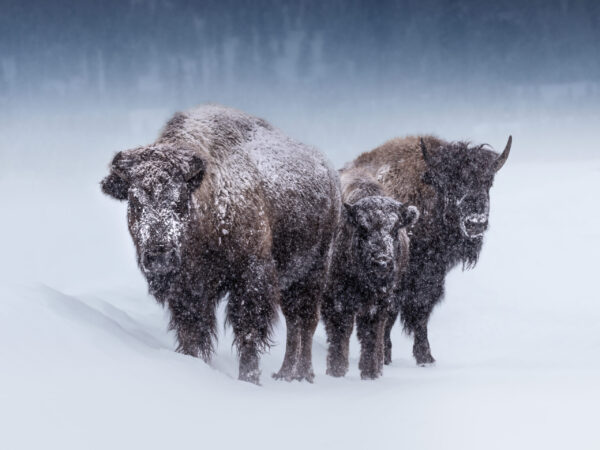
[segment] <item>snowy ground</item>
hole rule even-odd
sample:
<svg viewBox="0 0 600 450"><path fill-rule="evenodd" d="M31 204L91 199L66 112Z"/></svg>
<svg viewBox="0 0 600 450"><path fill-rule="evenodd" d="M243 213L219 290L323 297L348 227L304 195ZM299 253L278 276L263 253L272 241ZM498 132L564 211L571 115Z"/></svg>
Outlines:
<svg viewBox="0 0 600 450"><path fill-rule="evenodd" d="M353 342L350 374L342 380L325 376L325 334L319 326L314 343L315 384L272 381L269 375L280 367L284 348L284 330L281 322L275 335L278 345L262 358L262 388L236 381L237 359L231 349L231 332L221 328L220 344L212 365L174 353L173 335L166 332L167 315L146 293L125 227L125 207L100 195L96 179L77 174L52 181L39 179L35 172L0 178L0 202L4 210L0 232L4 238L0 298L0 449L51 448L63 449L154 448L372 449L383 448L428 449L600 449L597 430L600 399L600 299L597 289L600 217L597 207L600 190L600 160L563 163L508 163L498 176L492 195L491 225L479 265L471 272L454 271L448 278L446 301L436 309L429 328L436 366L416 368L411 355L411 343L396 326L394 334L394 361L378 381L361 381L357 369L358 346Z"/></svg>

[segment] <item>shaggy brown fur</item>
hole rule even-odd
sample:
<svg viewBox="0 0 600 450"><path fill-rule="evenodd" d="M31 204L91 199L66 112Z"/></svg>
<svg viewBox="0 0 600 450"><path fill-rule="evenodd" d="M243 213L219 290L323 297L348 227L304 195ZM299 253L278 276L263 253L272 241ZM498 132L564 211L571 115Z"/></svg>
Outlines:
<svg viewBox="0 0 600 450"><path fill-rule="evenodd" d="M281 305L287 326L286 357L276 378L313 380L311 356L312 338L317 322L329 250L340 210L340 194L337 174L318 151L290 139L264 121L232 109L209 105L174 115L156 142L148 146L118 153L113 160L110 173L102 182L102 191L120 200L128 200L129 230L135 244L140 268L148 281L150 291L159 302L167 304L171 313L171 327L176 331L179 352L209 360L213 352L216 331L215 309L220 299L227 297L227 320L233 328L236 346L240 356L239 379L257 383L259 379L259 355L269 344L277 304Z"/></svg>
<svg viewBox="0 0 600 450"><path fill-rule="evenodd" d="M322 308L322 315L327 333L329 345L327 361L327 374L334 376L344 376L348 369L348 352L350 336L356 319L358 339L362 345L359 366L362 379L373 379L381 376L384 360L384 333L393 295L401 275L408 263L408 240L406 227L412 225L418 216L417 208L405 206L389 197L384 196L383 187L371 176L362 169L350 169L342 172L341 181L345 211L334 240L331 265Z"/></svg>
<svg viewBox="0 0 600 450"><path fill-rule="evenodd" d="M499 155L482 145L472 146L465 142L447 142L433 136L412 137L394 139L371 151L361 155L347 167L364 169L382 184L386 194L399 201L415 205L421 213L421 218L410 231L411 246L409 267L403 276L400 291L396 297L396 311L392 311L386 327L386 363L391 362L391 348L390 331L400 309L405 330L414 335L413 354L420 365L434 362L427 335L427 323L432 309L443 297L445 276L450 269L461 263L466 269L476 264L488 224L489 204L489 193L495 174L503 165L509 154L512 137L503 153Z"/></svg>

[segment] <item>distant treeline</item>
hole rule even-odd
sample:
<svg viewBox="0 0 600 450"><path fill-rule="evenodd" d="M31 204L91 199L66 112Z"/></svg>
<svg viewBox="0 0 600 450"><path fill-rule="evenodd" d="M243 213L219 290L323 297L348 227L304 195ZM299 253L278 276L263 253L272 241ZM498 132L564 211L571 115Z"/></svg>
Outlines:
<svg viewBox="0 0 600 450"><path fill-rule="evenodd" d="M352 87L403 83L408 86L517 84L523 85L599 82L600 78L600 2L596 0L530 0L526 1L436 0L378 1L356 0L315 1L309 0L267 0L247 1L221 0L116 0L90 1L0 0L0 104L10 104L42 95L46 98L73 99L85 93L100 98L124 93L141 96L159 93L179 97L215 89L231 89L243 85L274 89L293 85L296 89L348 89Z"/></svg>

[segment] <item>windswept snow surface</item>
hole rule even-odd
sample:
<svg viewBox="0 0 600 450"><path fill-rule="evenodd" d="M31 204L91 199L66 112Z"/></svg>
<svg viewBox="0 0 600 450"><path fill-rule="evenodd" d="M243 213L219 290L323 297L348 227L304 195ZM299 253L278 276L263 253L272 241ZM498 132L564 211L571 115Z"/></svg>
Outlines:
<svg viewBox="0 0 600 450"><path fill-rule="evenodd" d="M222 328L218 349L212 364L175 353L174 335L167 332L167 313L146 294L145 284L135 265L133 248L126 230L125 207L101 195L96 180L77 175L60 181L40 180L36 174L0 177L0 199L3 206L0 308L0 449L175 449L179 448L342 449L600 449L598 406L600 402L600 299L598 291L600 160L557 163L513 163L509 160L492 189L491 224L478 266L470 272L453 271L448 278L446 300L436 308L430 324L430 338L437 365L426 368L416 367L411 354L411 342L397 326L393 331L394 361L378 381L361 381L357 370L358 345L352 341L350 373L342 380L325 376L326 338L320 325L314 341L315 384L271 380L283 359L285 330L281 320L275 331L276 346L262 358L262 388L237 381L237 360L231 346L231 332Z"/></svg>

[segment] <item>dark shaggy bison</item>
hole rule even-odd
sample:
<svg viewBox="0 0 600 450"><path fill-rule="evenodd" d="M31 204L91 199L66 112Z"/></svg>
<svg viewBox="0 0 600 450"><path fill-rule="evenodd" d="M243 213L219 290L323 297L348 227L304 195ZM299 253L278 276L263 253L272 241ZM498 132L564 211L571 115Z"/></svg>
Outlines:
<svg viewBox="0 0 600 450"><path fill-rule="evenodd" d="M471 146L465 142L447 142L432 136L394 139L371 151L361 155L348 166L369 171L384 187L386 194L399 201L416 205L422 216L410 232L410 259L409 266L403 277L396 310L391 312L386 327L385 362L391 362L391 347L390 332L400 309L401 317L405 330L414 335L413 353L418 364L422 365L434 362L428 339L427 326L431 310L443 297L445 276L449 270L462 262L463 268L471 268L476 264L482 246L484 233L488 227L489 193L496 173L508 158L512 140L511 136L504 150L500 156L485 145Z"/></svg>
<svg viewBox="0 0 600 450"><path fill-rule="evenodd" d="M209 360L213 352L216 334L215 311L218 302L227 295L227 321L232 326L239 357L239 379L255 383L259 381L259 353L268 347L277 304L281 305L287 327L287 344L284 362L276 378L313 380L311 356L312 339L317 322L329 250L341 208L338 176L321 153L287 137L263 120L221 106L204 106L174 116L154 144L117 153L110 166L110 173L102 182L102 191L115 198L128 201L128 224L137 252L138 264L148 282L151 294L171 311L170 327L176 331L179 352Z"/></svg>
<svg viewBox="0 0 600 450"><path fill-rule="evenodd" d="M327 374L334 376L344 376L348 369L348 350L350 336L356 319L358 338L361 344L359 367L362 379L374 379L381 375L384 361L384 332L393 293L397 286L401 274L408 264L408 239L405 227L412 225L418 217L418 210L385 196L383 189L370 175L359 169L352 169L342 173L341 181L344 210L334 241L329 275L323 299L322 314L327 333L329 345L327 360Z"/></svg>

